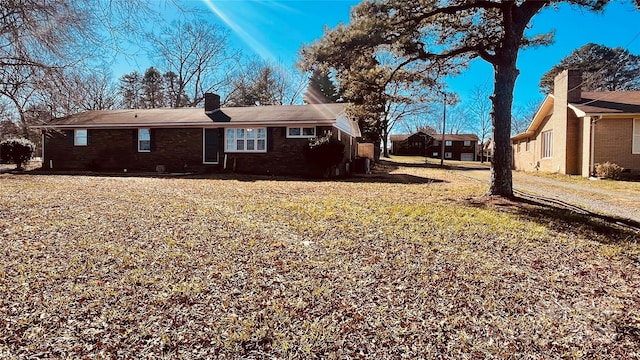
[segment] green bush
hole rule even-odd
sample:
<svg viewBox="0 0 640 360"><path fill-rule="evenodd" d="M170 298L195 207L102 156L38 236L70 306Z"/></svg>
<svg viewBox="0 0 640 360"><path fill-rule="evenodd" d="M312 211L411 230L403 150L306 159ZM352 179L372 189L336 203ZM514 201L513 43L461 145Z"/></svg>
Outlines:
<svg viewBox="0 0 640 360"><path fill-rule="evenodd" d="M324 136L313 138L309 142L304 148L304 153L305 157L320 173L324 174L328 169L341 163L344 157L344 151L345 145L336 139L332 138L331 133L329 133Z"/></svg>
<svg viewBox="0 0 640 360"><path fill-rule="evenodd" d="M15 163L17 169L22 169L23 164L31 159L35 151L35 147L34 143L27 139L21 138L16 138L12 139L8 139L0 142L0 158L5 162L11 162Z"/></svg>
<svg viewBox="0 0 640 360"><path fill-rule="evenodd" d="M604 162L606 163L596 165L596 176L601 178L614 179L618 179L624 170L622 167L614 163L608 162Z"/></svg>

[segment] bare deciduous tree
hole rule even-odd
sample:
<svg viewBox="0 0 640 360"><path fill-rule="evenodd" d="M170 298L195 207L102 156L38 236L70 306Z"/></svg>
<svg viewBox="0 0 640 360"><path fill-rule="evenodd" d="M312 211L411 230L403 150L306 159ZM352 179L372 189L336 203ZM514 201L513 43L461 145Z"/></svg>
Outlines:
<svg viewBox="0 0 640 360"><path fill-rule="evenodd" d="M473 118L474 128L479 137L482 151L481 156L481 162L484 162L485 155L484 152L484 143L489 139L492 132L491 105L490 97L491 91L487 86L477 85L472 91L468 108Z"/></svg>
<svg viewBox="0 0 640 360"><path fill-rule="evenodd" d="M77 81L72 74L79 73L95 60L116 50L120 41L120 35L125 33L129 36L135 33L135 28L140 16L148 14L146 1L140 0L115 0L109 1L69 0L42 1L38 0L23 0L19 1L5 1L0 8L0 97L10 102L12 106L8 111L12 114L12 118L27 132L28 120L34 118L25 116L27 109L47 107L52 115L69 111L78 107L75 103L86 89L70 85Z"/></svg>
<svg viewBox="0 0 640 360"><path fill-rule="evenodd" d="M189 106L196 106L202 101L205 92L220 92L228 80L226 74L236 61L239 54L230 50L228 42L228 32L217 25L200 20L190 22L176 21L170 27L166 27L158 34L150 34L148 38L154 47L154 55L159 59L164 62L166 69L177 75L174 84L175 100L171 103L179 105L182 101L182 94L186 93L190 100Z"/></svg>

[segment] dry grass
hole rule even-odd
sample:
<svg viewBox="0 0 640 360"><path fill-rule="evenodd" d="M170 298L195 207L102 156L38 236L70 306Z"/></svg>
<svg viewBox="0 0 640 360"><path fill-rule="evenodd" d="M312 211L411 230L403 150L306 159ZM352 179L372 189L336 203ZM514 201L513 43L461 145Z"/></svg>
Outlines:
<svg viewBox="0 0 640 360"><path fill-rule="evenodd" d="M0 358L263 358L267 359L564 358L640 358L640 254L637 235L579 218L561 219L566 213L480 196L486 188L437 169L398 168L388 178L378 174L360 181L314 182L249 177L189 179L0 175Z"/></svg>

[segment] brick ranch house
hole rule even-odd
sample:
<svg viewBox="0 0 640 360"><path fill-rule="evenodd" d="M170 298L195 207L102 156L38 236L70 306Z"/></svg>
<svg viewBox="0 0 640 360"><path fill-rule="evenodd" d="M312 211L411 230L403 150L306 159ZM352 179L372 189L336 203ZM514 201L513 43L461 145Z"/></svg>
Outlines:
<svg viewBox="0 0 640 360"><path fill-rule="evenodd" d="M213 94L205 94L205 108L151 109L92 111L79 113L68 117L57 119L42 127L43 168L52 170L135 171L197 172L225 170L257 174L292 175L311 175L313 168L304 157L303 150L311 138L331 132L332 137L342 142L345 146L343 162L332 171L331 175L341 175L351 172L350 163L356 158L357 138L361 136L357 122L350 120L344 112L345 104L330 104L220 108L220 96Z"/></svg>
<svg viewBox="0 0 640 360"><path fill-rule="evenodd" d="M512 137L513 165L514 170L556 172L562 174L580 175L587 177L593 175L596 164L608 162L616 163L631 173L640 173L640 91L608 92L581 92L582 75L580 71L566 70L556 75L553 93L547 96L538 110L527 130Z"/></svg>
<svg viewBox="0 0 640 360"><path fill-rule="evenodd" d="M405 134L391 135L390 138L392 145L392 154L397 155L416 155L436 158L440 158L442 149L441 143L442 139L442 134L427 134L420 131L412 134ZM476 161L478 156L478 137L474 134L445 134L444 138L445 144L444 154L446 159L468 161Z"/></svg>

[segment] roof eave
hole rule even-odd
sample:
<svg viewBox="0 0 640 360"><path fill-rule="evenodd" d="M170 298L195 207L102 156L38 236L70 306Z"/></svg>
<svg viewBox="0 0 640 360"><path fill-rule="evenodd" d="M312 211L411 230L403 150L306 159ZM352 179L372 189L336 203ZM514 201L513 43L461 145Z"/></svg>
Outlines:
<svg viewBox="0 0 640 360"><path fill-rule="evenodd" d="M289 120L267 121L247 121L213 122L177 122L173 123L169 122L145 123L109 123L87 124L48 124L31 126L31 128L38 129L57 129L100 128L104 129L109 128L184 128L188 127L211 128L229 127L250 126L260 126L264 127L272 126L311 125L333 125L336 121L333 119L311 120Z"/></svg>

